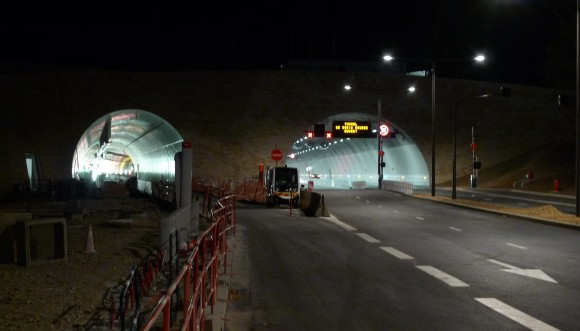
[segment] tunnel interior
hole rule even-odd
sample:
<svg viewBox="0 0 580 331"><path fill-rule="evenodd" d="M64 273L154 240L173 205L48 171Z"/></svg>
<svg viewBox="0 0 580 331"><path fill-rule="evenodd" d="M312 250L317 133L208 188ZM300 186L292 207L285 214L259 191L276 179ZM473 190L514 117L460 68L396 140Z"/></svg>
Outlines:
<svg viewBox="0 0 580 331"><path fill-rule="evenodd" d="M364 183L364 187L377 188L379 184L379 141L378 136L371 138L309 138L303 135L293 143L290 149L292 152L288 155L286 164L290 167L295 167L299 169L301 185L313 181L314 188L329 189L349 189ZM429 186L429 172L424 157L411 137L403 130L390 121L365 113L344 113L331 116L321 121L327 129L331 128L334 121L371 121L371 128L378 128L382 125L386 125L389 129L389 134L380 140L381 148L384 152L382 161L386 164L382 169L383 180L409 182L416 186Z"/></svg>
<svg viewBox="0 0 580 331"><path fill-rule="evenodd" d="M119 182L135 176L139 183L139 189L147 193L151 193L152 187L160 182L171 183L175 180L175 154L181 151L183 139L172 125L154 113L136 109L125 109L109 113L94 121L86 130L80 138L76 146L72 162L72 177L93 182L99 187L109 180Z"/></svg>

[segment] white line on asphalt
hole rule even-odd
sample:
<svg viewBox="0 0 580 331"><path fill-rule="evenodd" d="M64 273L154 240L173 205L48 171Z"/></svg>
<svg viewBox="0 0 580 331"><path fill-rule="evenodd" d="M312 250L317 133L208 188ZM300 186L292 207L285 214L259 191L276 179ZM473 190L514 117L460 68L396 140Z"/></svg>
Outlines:
<svg viewBox="0 0 580 331"><path fill-rule="evenodd" d="M541 321L498 300L494 298L474 298L479 302L499 313L524 326L532 330L552 331L559 330Z"/></svg>
<svg viewBox="0 0 580 331"><path fill-rule="evenodd" d="M363 233L356 233L356 235L357 235L363 239L370 243L378 243L381 242L377 239L367 234Z"/></svg>
<svg viewBox="0 0 580 331"><path fill-rule="evenodd" d="M420 217L416 217L416 219L420 220L424 220L424 218Z"/></svg>
<svg viewBox="0 0 580 331"><path fill-rule="evenodd" d="M361 199L360 196L356 196L356 199Z"/></svg>
<svg viewBox="0 0 580 331"><path fill-rule="evenodd" d="M413 257L406 254L392 247L381 247L379 248L390 254L400 259L405 260L414 259Z"/></svg>
<svg viewBox="0 0 580 331"><path fill-rule="evenodd" d="M368 200L366 200L366 203L370 203L370 201Z"/></svg>
<svg viewBox="0 0 580 331"><path fill-rule="evenodd" d="M357 229L337 219L334 215L330 214L329 217L321 217L321 219L323 219L335 224L349 231L356 231Z"/></svg>
<svg viewBox="0 0 580 331"><path fill-rule="evenodd" d="M517 248L525 250L526 249L528 248L526 247L510 243L506 243L506 245Z"/></svg>
<svg viewBox="0 0 580 331"><path fill-rule="evenodd" d="M382 205L378 205L379 209L380 208L384 207Z"/></svg>
<svg viewBox="0 0 580 331"><path fill-rule="evenodd" d="M459 232L463 231L462 230L458 228L453 227L449 227L449 229Z"/></svg>
<svg viewBox="0 0 580 331"><path fill-rule="evenodd" d="M431 266L417 266L419 269L440 280L453 287L468 287L469 285L458 279Z"/></svg>

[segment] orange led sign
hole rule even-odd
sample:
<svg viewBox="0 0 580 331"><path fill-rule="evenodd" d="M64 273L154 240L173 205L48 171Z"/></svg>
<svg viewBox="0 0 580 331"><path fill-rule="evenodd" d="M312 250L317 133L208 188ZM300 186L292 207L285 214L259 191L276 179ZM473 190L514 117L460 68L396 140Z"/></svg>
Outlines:
<svg viewBox="0 0 580 331"><path fill-rule="evenodd" d="M350 120L348 121L333 121L332 132L332 138L371 138L376 137L376 133L373 133L371 127L371 121L362 121Z"/></svg>

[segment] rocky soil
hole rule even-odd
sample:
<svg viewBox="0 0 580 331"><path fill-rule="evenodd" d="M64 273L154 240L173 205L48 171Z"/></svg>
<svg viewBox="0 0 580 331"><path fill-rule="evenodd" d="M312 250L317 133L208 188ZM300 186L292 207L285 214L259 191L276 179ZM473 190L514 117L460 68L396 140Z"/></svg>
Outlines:
<svg viewBox="0 0 580 331"><path fill-rule="evenodd" d="M80 208L84 211L83 217L67 221L68 253L68 261L49 260L45 263L36 263L27 267L12 263L0 265L0 330L106 330L108 311L111 305L111 295L120 289L124 280L129 274L133 266L139 263L157 246L159 221L165 214L152 201L144 199L116 198L85 200L79 201ZM20 210L24 208L42 214L58 213L65 206L55 203L39 205L17 205L3 206L4 210ZM92 229L93 245L87 245L90 224Z"/></svg>

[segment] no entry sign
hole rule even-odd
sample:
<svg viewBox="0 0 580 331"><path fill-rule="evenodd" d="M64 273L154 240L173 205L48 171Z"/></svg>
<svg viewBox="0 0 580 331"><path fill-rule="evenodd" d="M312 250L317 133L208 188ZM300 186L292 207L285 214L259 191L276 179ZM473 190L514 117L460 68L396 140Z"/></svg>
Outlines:
<svg viewBox="0 0 580 331"><path fill-rule="evenodd" d="M283 155L282 151L278 149L273 149L271 153L271 157L274 161L278 161L282 160L283 156Z"/></svg>

